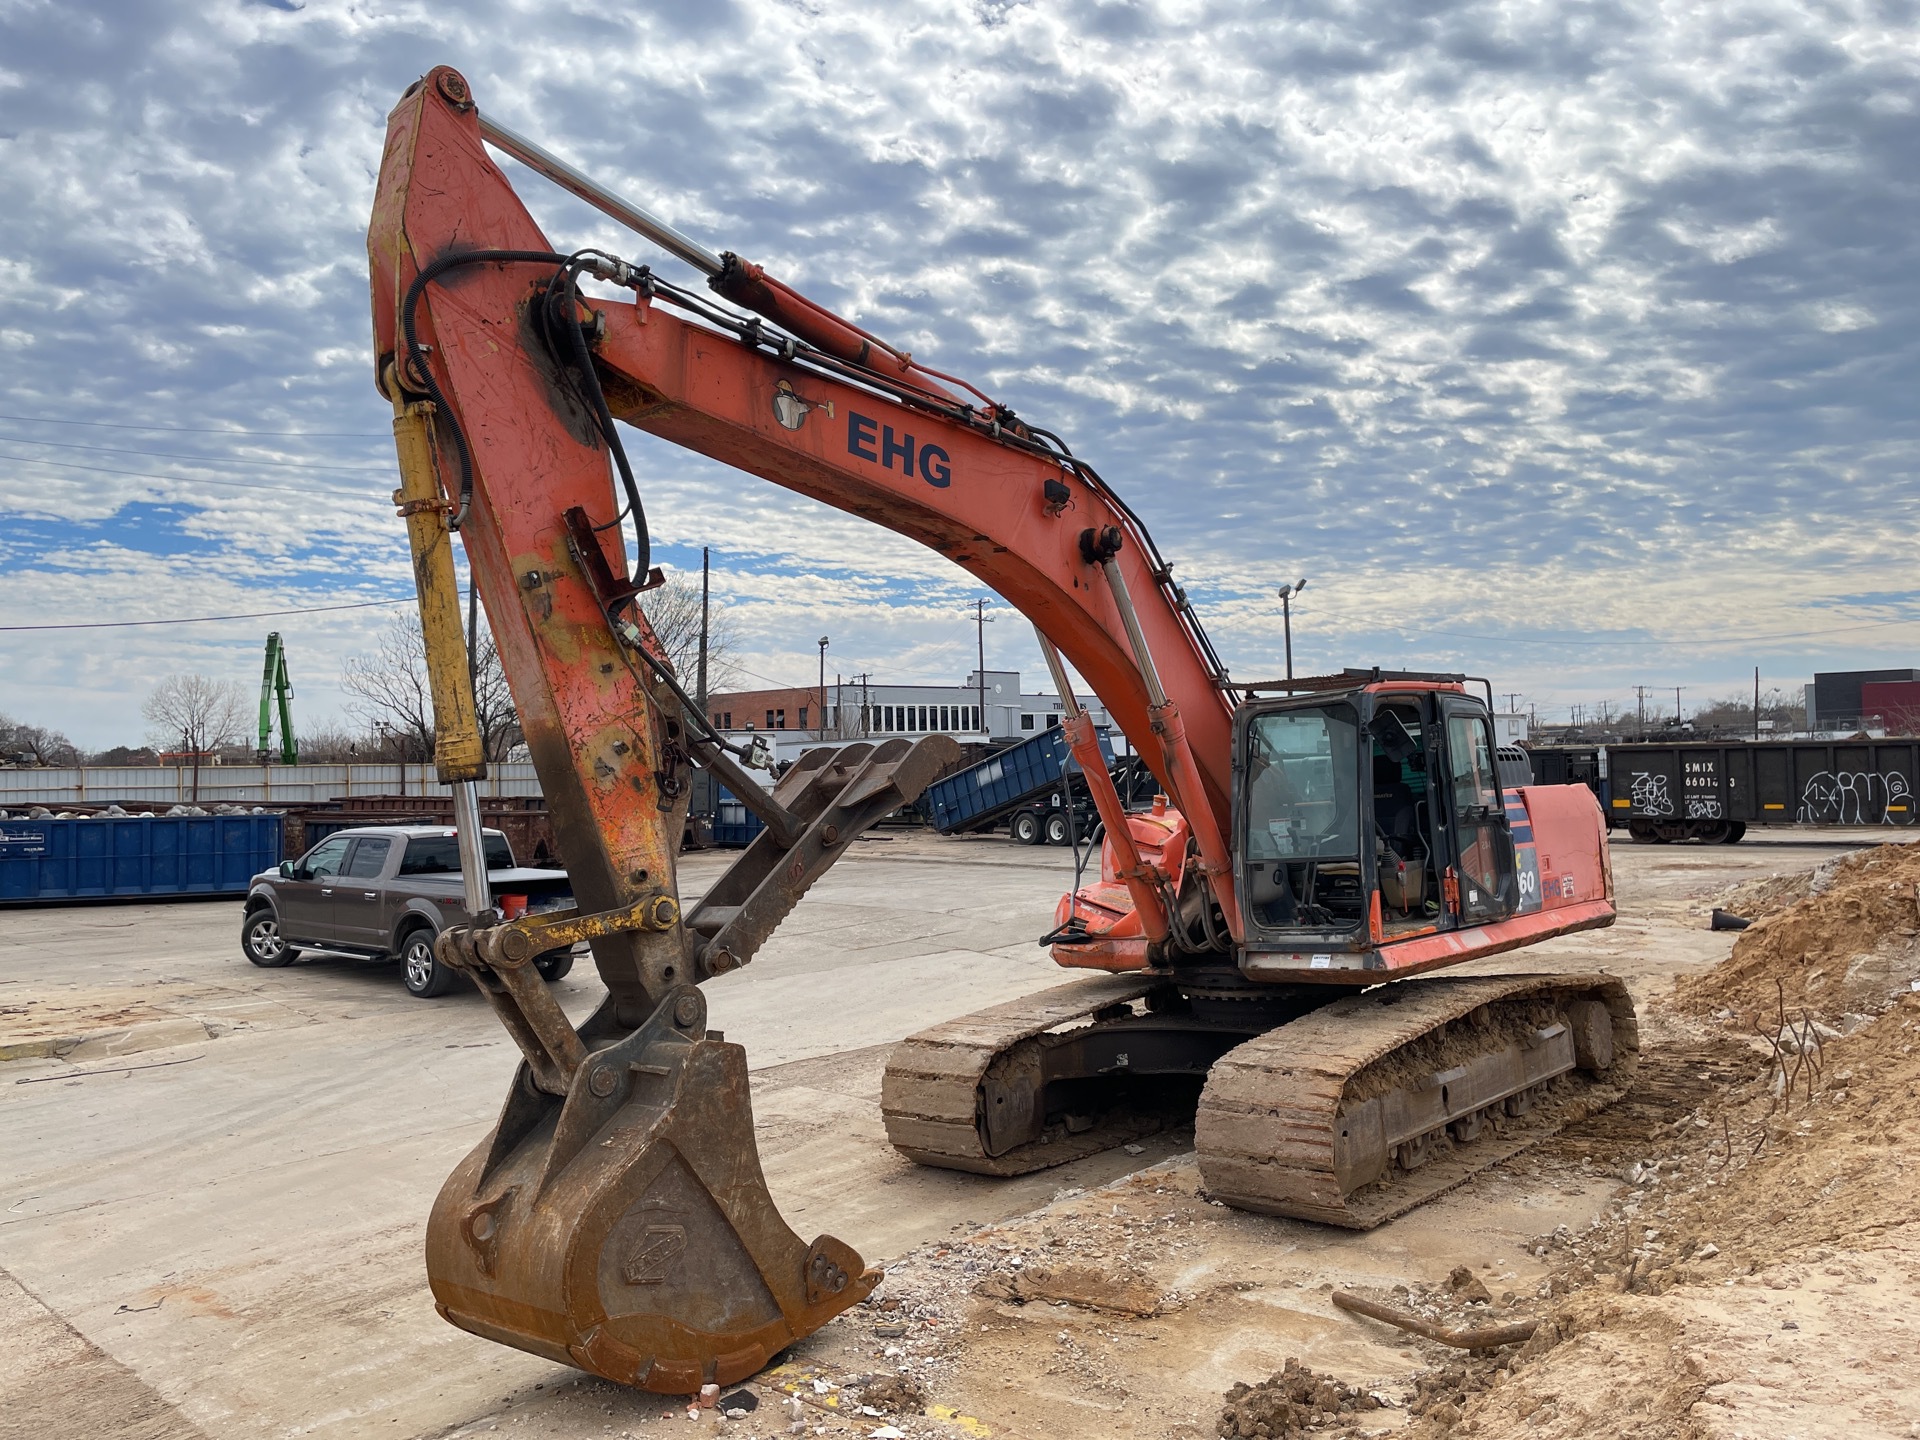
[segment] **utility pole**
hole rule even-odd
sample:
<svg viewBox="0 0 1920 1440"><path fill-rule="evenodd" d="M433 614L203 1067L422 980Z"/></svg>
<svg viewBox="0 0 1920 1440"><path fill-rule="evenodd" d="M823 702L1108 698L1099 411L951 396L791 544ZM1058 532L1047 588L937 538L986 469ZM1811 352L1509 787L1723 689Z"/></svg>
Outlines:
<svg viewBox="0 0 1920 1440"><path fill-rule="evenodd" d="M1519 697L1519 692L1504 692L1508 702L1508 713L1517 713L1516 703Z"/></svg>
<svg viewBox="0 0 1920 1440"><path fill-rule="evenodd" d="M477 687L477 594L470 568L469 573L467 629L467 653L470 687Z"/></svg>
<svg viewBox="0 0 1920 1440"><path fill-rule="evenodd" d="M1760 667L1756 666L1754 673L1753 730L1754 740L1759 740L1761 734L1760 725Z"/></svg>
<svg viewBox="0 0 1920 1440"><path fill-rule="evenodd" d="M1675 686L1676 710L1675 722L1676 728L1681 724L1683 717L1681 703L1681 697L1682 687Z"/></svg>
<svg viewBox="0 0 1920 1440"><path fill-rule="evenodd" d="M978 709L979 728L983 736L988 734L987 708L985 704L984 663L984 624L992 622L983 613L990 600L978 597L974 603L976 623L978 656L977 665Z"/></svg>
<svg viewBox="0 0 1920 1440"><path fill-rule="evenodd" d="M818 722L818 738L824 741L827 737L824 671L824 656L829 643L829 637L823 635L817 642L819 649L819 682L817 698L818 710L816 718Z"/></svg>
<svg viewBox="0 0 1920 1440"><path fill-rule="evenodd" d="M1645 731L1645 704L1646 686L1636 685L1637 711L1637 723L1639 738L1644 739Z"/></svg>
<svg viewBox="0 0 1920 1440"><path fill-rule="evenodd" d="M704 718L708 702L708 658L710 586L710 552L708 547L703 546L701 623L699 632L696 688L698 705Z"/></svg>
<svg viewBox="0 0 1920 1440"><path fill-rule="evenodd" d="M870 693L868 684L870 676L866 671L855 677L861 688L860 733L863 739L871 733Z"/></svg>

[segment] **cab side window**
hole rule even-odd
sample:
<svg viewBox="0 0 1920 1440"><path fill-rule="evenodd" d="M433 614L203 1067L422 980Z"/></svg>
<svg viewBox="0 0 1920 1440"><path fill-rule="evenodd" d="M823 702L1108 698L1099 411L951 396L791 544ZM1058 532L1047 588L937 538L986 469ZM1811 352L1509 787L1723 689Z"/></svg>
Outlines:
<svg viewBox="0 0 1920 1440"><path fill-rule="evenodd" d="M399 873L405 875L458 873L459 861L457 838L450 836L416 837L409 840Z"/></svg>
<svg viewBox="0 0 1920 1440"><path fill-rule="evenodd" d="M383 871L392 842L389 838L377 837L364 837L358 839L342 873L345 877L362 878L377 878Z"/></svg>
<svg viewBox="0 0 1920 1440"><path fill-rule="evenodd" d="M1501 805L1501 794L1490 735L1486 724L1475 718L1455 715L1449 718L1449 741L1451 777L1456 814Z"/></svg>
<svg viewBox="0 0 1920 1440"><path fill-rule="evenodd" d="M339 872L351 837L330 837L309 852L301 863L301 868L308 874L309 878L318 879L336 876Z"/></svg>

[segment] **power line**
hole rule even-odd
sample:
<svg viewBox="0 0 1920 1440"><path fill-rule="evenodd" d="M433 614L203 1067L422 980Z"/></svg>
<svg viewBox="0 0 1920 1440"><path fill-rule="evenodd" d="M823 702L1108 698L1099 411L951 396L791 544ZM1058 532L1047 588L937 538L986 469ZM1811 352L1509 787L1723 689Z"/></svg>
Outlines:
<svg viewBox="0 0 1920 1440"><path fill-rule="evenodd" d="M1426 629L1383 623L1376 617L1354 617L1323 613L1321 618L1347 622L1368 629L1418 636L1460 639L1499 644L1524 643L1570 648L1597 648L1667 646L1719 646L1787 639L1814 638L1865 630L1920 624L1920 618L1874 622L1817 630L1751 635L1723 635L1632 640L1585 640L1554 636L1486 635Z"/></svg>
<svg viewBox="0 0 1920 1440"><path fill-rule="evenodd" d="M132 448L96 446L36 439L9 435L0 435L0 442L24 444L100 453L119 454L267 468L288 468L332 471L351 474L391 474L394 467L340 466L297 461L163 452Z"/></svg>
<svg viewBox="0 0 1920 1440"><path fill-rule="evenodd" d="M279 438L338 438L391 439L390 435L380 432L334 432L243 430L220 427L186 427L93 421L65 418L35 417L0 414L0 420L32 424L69 425L151 432L206 434L237 436L259 436Z"/></svg>
<svg viewBox="0 0 1920 1440"><path fill-rule="evenodd" d="M217 622L389 607L413 602L411 597L386 600L228 615L105 622L79 622L73 623L0 626L0 632L84 630Z"/></svg>

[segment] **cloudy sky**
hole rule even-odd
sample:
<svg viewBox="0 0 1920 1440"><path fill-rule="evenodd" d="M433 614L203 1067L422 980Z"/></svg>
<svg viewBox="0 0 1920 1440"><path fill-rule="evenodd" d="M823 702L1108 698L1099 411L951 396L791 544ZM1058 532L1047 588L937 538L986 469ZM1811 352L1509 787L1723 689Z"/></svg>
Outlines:
<svg viewBox="0 0 1920 1440"><path fill-rule="evenodd" d="M0 625L149 620L404 599L410 594L384 405L372 389L363 237L388 108L433 64L459 65L482 107L718 249L732 248L1070 439L1140 511L1192 590L1237 675L1279 669L1279 581L1311 577L1295 618L1298 663L1470 668L1554 715L1646 685L1697 699L1849 666L1920 664L1916 531L1920 30L1912 0L1538 3L1097 3L1093 0L702 0L600 5L0 1ZM903 541L638 435L633 446L664 564L692 567L710 544L750 681L808 682L825 632L831 671L956 682L973 663L970 577ZM369 649L390 608L210 624L0 632L0 709L98 747L139 738L139 701L171 671L255 679L265 630L287 635L302 720L334 717L343 658ZM659 261L645 243L509 164L552 240ZM988 662L1040 673L1028 630L1002 606Z"/></svg>

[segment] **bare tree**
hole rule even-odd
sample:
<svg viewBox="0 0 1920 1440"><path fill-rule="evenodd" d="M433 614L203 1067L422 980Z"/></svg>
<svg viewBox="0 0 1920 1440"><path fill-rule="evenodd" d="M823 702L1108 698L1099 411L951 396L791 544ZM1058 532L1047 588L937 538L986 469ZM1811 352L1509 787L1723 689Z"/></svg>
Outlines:
<svg viewBox="0 0 1920 1440"><path fill-rule="evenodd" d="M347 763L371 761L376 758L374 743L365 735L336 722L307 727L300 733L299 748L301 760L306 763Z"/></svg>
<svg viewBox="0 0 1920 1440"><path fill-rule="evenodd" d="M27 764L37 766L70 765L80 763L79 751L63 733L44 727L14 721L10 716L0 713L0 763Z"/></svg>
<svg viewBox="0 0 1920 1440"><path fill-rule="evenodd" d="M667 577L664 584L640 596L643 610L681 684L690 695L695 693L701 625L701 591L698 576L675 572ZM732 689L738 677L739 633L725 607L716 603L709 606L707 658L708 694Z"/></svg>
<svg viewBox="0 0 1920 1440"><path fill-rule="evenodd" d="M397 742L403 759L424 762L433 757L434 719L421 628L416 613L399 614L383 629L372 652L349 656L343 667L341 686L353 697L347 708L384 742L390 738Z"/></svg>
<svg viewBox="0 0 1920 1440"><path fill-rule="evenodd" d="M199 674L175 674L164 679L141 707L155 748L163 751L177 746L193 763L192 798L197 801L201 760L224 746L238 742L245 734L248 712L246 690L237 680L218 680Z"/></svg>
<svg viewBox="0 0 1920 1440"><path fill-rule="evenodd" d="M495 762L505 761L509 755L524 740L510 690L494 640L489 631L482 627L475 649L476 671L474 679L475 687L476 716L487 760Z"/></svg>
<svg viewBox="0 0 1920 1440"><path fill-rule="evenodd" d="M1755 715L1753 694L1750 690L1734 692L1700 707L1692 718L1697 729L1742 734L1754 733L1756 719L1773 720L1775 729L1789 732L1806 728L1805 708L1802 696L1774 686L1761 694L1759 714Z"/></svg>
<svg viewBox="0 0 1920 1440"><path fill-rule="evenodd" d="M423 635L417 613L398 615L382 632L374 652L349 657L343 669L342 686L353 696L348 709L374 732L374 749L396 749L403 760L424 762L432 760L435 736L433 705L427 673ZM522 738L499 656L491 635L483 627L476 644L475 706L484 752L489 760L502 760Z"/></svg>

